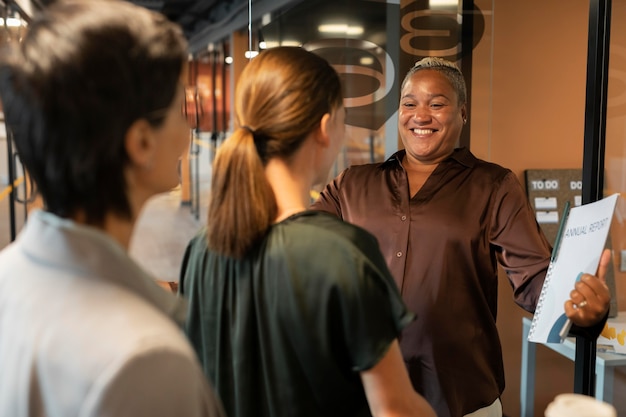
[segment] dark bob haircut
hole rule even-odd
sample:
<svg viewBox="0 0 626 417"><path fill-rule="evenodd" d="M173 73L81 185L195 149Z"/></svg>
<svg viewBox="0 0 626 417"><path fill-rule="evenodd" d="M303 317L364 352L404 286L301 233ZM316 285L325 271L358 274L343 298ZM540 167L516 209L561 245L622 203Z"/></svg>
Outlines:
<svg viewBox="0 0 626 417"><path fill-rule="evenodd" d="M126 218L132 216L124 173L128 161L124 141L127 130L136 120L144 118L157 128L164 118L149 118L151 113L169 107L173 101L187 57L187 44L180 28L162 15L124 1L112 0L59 0L34 19L23 41L6 49L0 58L0 94L8 130L12 135L21 160L42 196L46 210L62 217L71 217L82 211L88 224L101 225L108 211Z"/></svg>

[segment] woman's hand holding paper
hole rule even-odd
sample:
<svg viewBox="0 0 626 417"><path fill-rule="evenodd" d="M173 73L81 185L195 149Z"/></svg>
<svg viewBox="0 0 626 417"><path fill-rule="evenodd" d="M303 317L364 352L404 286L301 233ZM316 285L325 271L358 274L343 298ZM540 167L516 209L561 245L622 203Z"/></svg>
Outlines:
<svg viewBox="0 0 626 417"><path fill-rule="evenodd" d="M611 260L611 251L606 248L602 254L596 276L589 274L583 274L581 279L575 283L575 287L570 294L570 299L565 302L565 312L567 317L576 325L582 327L588 327L597 323L605 317L609 309L611 296L609 289L605 282L605 278L608 267Z"/></svg>

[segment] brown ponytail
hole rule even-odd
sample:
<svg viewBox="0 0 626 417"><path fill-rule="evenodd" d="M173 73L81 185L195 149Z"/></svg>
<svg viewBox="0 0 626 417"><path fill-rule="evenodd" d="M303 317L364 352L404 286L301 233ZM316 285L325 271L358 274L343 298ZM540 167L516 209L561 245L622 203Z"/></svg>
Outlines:
<svg viewBox="0 0 626 417"><path fill-rule="evenodd" d="M213 165L213 171L217 174L212 176L211 193L208 214L208 246L213 250L234 257L242 257L253 244L263 236L277 215L277 207L273 191L265 175L263 163L257 152L252 132L240 127L218 150Z"/></svg>
<svg viewBox="0 0 626 417"><path fill-rule="evenodd" d="M235 93L235 114L239 128L222 144L217 153L212 170L212 185L207 226L207 238L209 249L231 257L243 257L257 241L263 237L277 216L277 205L273 191L264 171L265 163L273 158L289 158L300 146L309 133L318 127L322 116L340 107L342 103L341 86L339 76L326 60L299 47L278 47L263 51L248 64L240 76Z"/></svg>

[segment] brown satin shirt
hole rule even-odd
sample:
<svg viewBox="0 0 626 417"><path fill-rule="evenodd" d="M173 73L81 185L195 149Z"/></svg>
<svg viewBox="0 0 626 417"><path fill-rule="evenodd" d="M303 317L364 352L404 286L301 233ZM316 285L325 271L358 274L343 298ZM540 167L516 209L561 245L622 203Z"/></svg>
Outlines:
<svg viewBox="0 0 626 417"><path fill-rule="evenodd" d="M511 171L500 166L477 159L466 148L460 148L438 166L415 196L410 197L407 175L401 164L405 151L399 151L383 163L354 166L345 170L325 188L312 208L334 213L346 221L359 225L375 235L405 302L418 318L404 330L400 343L413 385L431 403L439 417L458 417L489 405L501 395L505 385L501 347L496 326L498 284L497 262L503 267L513 288L515 302L528 311L533 313L550 259L551 247L539 227L522 185Z"/></svg>

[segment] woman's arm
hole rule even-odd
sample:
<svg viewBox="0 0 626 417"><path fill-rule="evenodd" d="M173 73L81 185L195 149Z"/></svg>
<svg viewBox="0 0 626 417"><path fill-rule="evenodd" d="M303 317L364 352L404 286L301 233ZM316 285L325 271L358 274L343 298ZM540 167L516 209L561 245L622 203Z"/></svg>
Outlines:
<svg viewBox="0 0 626 417"><path fill-rule="evenodd" d="M374 417L403 416L437 417L434 411L421 395L415 392L412 386L396 339L391 344L388 350L381 360L374 367L360 373L361 379L364 387L371 412Z"/></svg>

